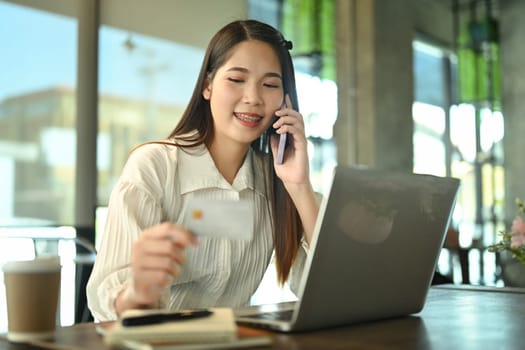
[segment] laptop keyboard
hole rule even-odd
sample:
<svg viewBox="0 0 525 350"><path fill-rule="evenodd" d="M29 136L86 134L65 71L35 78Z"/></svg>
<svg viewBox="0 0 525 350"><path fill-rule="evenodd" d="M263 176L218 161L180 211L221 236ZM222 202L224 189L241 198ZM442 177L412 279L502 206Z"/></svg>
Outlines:
<svg viewBox="0 0 525 350"><path fill-rule="evenodd" d="M259 313L259 314L250 315L250 317L255 318L263 319L265 320L286 321L291 320L293 313L294 310L282 310L280 311L276 311Z"/></svg>

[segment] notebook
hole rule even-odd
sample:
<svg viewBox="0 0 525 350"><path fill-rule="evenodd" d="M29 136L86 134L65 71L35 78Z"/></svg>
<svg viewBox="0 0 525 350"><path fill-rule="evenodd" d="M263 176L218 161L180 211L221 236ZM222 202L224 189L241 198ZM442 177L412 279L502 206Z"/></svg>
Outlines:
<svg viewBox="0 0 525 350"><path fill-rule="evenodd" d="M459 186L459 179L408 173L391 172L362 168L336 166L331 187L321 206L298 292L298 301L292 303L288 309L277 312L255 313L254 310L271 309L271 306L247 308L236 310L236 321L241 324L262 327L284 332L312 330L403 316L418 313L423 308L451 217ZM274 309L283 309L278 304Z"/></svg>

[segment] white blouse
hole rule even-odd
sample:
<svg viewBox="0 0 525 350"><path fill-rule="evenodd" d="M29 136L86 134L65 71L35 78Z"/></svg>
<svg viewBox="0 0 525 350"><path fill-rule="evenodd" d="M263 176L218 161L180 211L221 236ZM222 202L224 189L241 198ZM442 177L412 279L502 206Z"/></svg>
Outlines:
<svg viewBox="0 0 525 350"><path fill-rule="evenodd" d="M132 243L144 229L165 221L181 223L187 199L191 197L238 200L248 199L254 202L254 238L250 241L199 237L200 245L185 250L186 262L181 273L164 292L160 301L160 307L174 309L221 306L232 307L247 305L252 295L259 285L272 257L273 245L270 214L262 176L254 178L253 174L263 174L262 160L251 149L231 185L219 173L205 145L189 152L172 145L146 144L132 152L110 197L108 213L100 247L93 270L87 285L87 296L89 308L97 321L117 319L114 306L115 298L131 279L130 263ZM289 282L292 290L296 290L305 258L305 244L298 254Z"/></svg>

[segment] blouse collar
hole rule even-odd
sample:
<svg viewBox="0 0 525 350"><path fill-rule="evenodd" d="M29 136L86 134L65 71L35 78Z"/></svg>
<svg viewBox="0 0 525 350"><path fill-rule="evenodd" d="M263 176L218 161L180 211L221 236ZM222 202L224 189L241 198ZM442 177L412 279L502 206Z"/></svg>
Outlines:
<svg viewBox="0 0 525 350"><path fill-rule="evenodd" d="M254 190L263 195L265 193L263 176L259 176L254 180L254 174L260 175L264 174L262 160L255 155L254 151L250 148L232 184L228 183L220 173L216 167L210 153L204 144L194 148L179 148L178 163L178 171L180 175L180 189L182 194L189 192L211 187L237 191L238 192L248 189Z"/></svg>

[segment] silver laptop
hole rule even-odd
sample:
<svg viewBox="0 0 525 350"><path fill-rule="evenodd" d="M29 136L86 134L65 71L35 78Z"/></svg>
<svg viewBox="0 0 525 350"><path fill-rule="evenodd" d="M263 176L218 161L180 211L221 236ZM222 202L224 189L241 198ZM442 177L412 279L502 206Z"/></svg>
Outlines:
<svg viewBox="0 0 525 350"><path fill-rule="evenodd" d="M459 180L450 178L337 166L329 193L322 203L298 293L298 300L288 309L278 306L279 312L258 312L270 306L236 309L236 320L241 324L262 327L284 332L312 330L409 315L421 311L424 305L451 216L459 186Z"/></svg>

